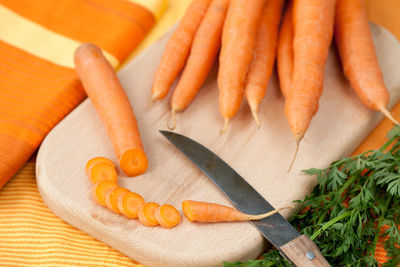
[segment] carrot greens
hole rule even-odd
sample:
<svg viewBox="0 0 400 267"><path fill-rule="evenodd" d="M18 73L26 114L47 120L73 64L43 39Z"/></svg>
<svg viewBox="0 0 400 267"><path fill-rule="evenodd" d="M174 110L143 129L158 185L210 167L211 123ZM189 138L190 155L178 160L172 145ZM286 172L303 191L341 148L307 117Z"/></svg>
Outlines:
<svg viewBox="0 0 400 267"><path fill-rule="evenodd" d="M389 134L389 140L378 150L373 150L333 162L327 169L308 169L303 172L317 177L319 183L309 195L299 202L304 208L289 219L290 223L312 239L320 249L324 256L332 266L378 266L379 262L375 258L375 251L378 243L386 249L388 261L379 263L383 266L398 266L400 262L400 145L400 127L396 126ZM276 250L270 250L263 255L263 259L241 263L224 263L224 266L290 266Z"/></svg>

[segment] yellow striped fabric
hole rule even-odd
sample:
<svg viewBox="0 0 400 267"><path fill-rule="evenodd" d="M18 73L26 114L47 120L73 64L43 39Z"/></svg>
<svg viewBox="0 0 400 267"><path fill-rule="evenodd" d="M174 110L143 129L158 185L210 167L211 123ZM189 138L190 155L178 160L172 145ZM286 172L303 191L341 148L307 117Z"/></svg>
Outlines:
<svg viewBox="0 0 400 267"><path fill-rule="evenodd" d="M121 266L142 266L103 243L86 234L58 218L46 206L39 194L35 177L35 167L34 160L30 160L0 192L0 266L29 266L33 265L52 266Z"/></svg>

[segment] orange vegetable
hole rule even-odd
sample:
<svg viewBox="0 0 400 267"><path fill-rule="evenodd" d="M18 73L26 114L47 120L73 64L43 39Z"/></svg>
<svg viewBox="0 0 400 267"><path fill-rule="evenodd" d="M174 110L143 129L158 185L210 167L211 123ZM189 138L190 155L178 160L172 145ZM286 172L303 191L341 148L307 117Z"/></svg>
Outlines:
<svg viewBox="0 0 400 267"><path fill-rule="evenodd" d="M119 197L123 194L130 191L125 188L121 187L116 187L118 188L112 189L107 191L105 195L105 203L106 207L115 212L119 214L121 213L121 212L118 207L118 203Z"/></svg>
<svg viewBox="0 0 400 267"><path fill-rule="evenodd" d="M147 169L148 161L144 152L134 112L113 68L105 58L99 48L92 44L83 44L75 51L75 68L85 90L92 102L105 126L108 135L112 143L121 168L127 176L135 176L143 173Z"/></svg>
<svg viewBox="0 0 400 267"><path fill-rule="evenodd" d="M91 165L88 171L88 176L91 182L94 184L100 181L110 181L116 183L118 178L117 172L114 166L107 162L100 162Z"/></svg>
<svg viewBox="0 0 400 267"><path fill-rule="evenodd" d="M169 91L172 84L177 77L179 73L183 68L185 64L189 54L193 39L199 26L202 21L211 0L193 0L187 9L184 16L176 29L170 38L167 44L160 63L155 74L152 89L152 99L155 100L164 98Z"/></svg>
<svg viewBox="0 0 400 267"><path fill-rule="evenodd" d="M120 212L128 218L130 218L134 219L138 217L138 211L139 207L145 203L143 197L136 193L128 191L123 193L119 195L118 200L118 208Z"/></svg>
<svg viewBox="0 0 400 267"><path fill-rule="evenodd" d="M263 9L260 21L259 22L256 35L255 51L253 59L247 74L247 83L245 89L245 94L258 128L260 124L258 116L259 105L265 95L268 84L274 65L276 52L278 31L284 2L284 0L268 0Z"/></svg>
<svg viewBox="0 0 400 267"><path fill-rule="evenodd" d="M148 226L155 226L159 225L159 223L156 218L155 214L156 210L161 206L159 204L152 202L147 202L139 207L138 212L138 216L139 220L143 225Z"/></svg>
<svg viewBox="0 0 400 267"><path fill-rule="evenodd" d="M89 171L90 167L91 167L95 164L102 162L108 163L113 166L115 166L113 162L109 159L104 157L95 157L91 159L86 163L85 168L86 173L89 177Z"/></svg>
<svg viewBox="0 0 400 267"><path fill-rule="evenodd" d="M167 228L172 228L176 226L180 223L180 215L177 209L173 206L168 204L165 204L161 206L155 211L155 216L157 221L162 227Z"/></svg>
<svg viewBox="0 0 400 267"><path fill-rule="evenodd" d="M192 222L196 221L201 222L229 222L236 221L259 220L268 217L284 209L291 208L294 207L287 207L278 209L264 214L256 215L252 215L243 213L230 207L214 203L203 202L201 201L186 200L182 202L182 207L184 214L188 220Z"/></svg>
<svg viewBox="0 0 400 267"><path fill-rule="evenodd" d="M292 1L290 1L286 9L283 19L279 34L277 53L277 67L280 87L284 97L287 98L293 71L293 34L292 11Z"/></svg>
<svg viewBox="0 0 400 267"><path fill-rule="evenodd" d="M313 117L317 111L319 99L322 93L324 78L324 70L333 34L335 7L336 0L295 0L293 6L293 23L294 31L293 48L294 58L292 80L286 100L285 111L292 133L296 141L296 150L291 165L292 166L298 150L299 145Z"/></svg>
<svg viewBox="0 0 400 267"><path fill-rule="evenodd" d="M105 201L105 197L106 193L108 190L112 190L118 188L118 186L116 183L109 181L101 181L97 183L93 186L93 188L92 195L94 200L99 204L103 206L106 206Z"/></svg>
<svg viewBox="0 0 400 267"><path fill-rule="evenodd" d="M345 75L349 80L351 85L362 102L370 109L380 111L397 125L398 123L386 108L389 102L389 94L384 82L383 76L375 52L365 7L363 1L359 0L338 0L336 7L335 32L335 38L336 42L342 62Z"/></svg>
<svg viewBox="0 0 400 267"><path fill-rule="evenodd" d="M171 128L175 128L175 112L185 110L202 86L212 68L214 62L221 44L221 38L224 21L229 4L229 0L212 0L212 1L200 25L194 38L189 57L181 77L172 95L171 102L172 115L174 124Z"/></svg>
<svg viewBox="0 0 400 267"><path fill-rule="evenodd" d="M219 98L219 105L220 111L225 120L225 124L220 133L224 133L230 120L238 111L242 103L244 90L245 81L248 69L253 57L257 27L261 16L265 0L231 0L223 29L222 42L220 57L220 63L218 76Z"/></svg>

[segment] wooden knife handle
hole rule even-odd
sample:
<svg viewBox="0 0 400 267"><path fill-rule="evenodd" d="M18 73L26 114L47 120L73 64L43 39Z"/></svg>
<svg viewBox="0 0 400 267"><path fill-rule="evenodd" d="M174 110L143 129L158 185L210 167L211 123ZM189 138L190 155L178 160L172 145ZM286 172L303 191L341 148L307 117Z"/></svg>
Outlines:
<svg viewBox="0 0 400 267"><path fill-rule="evenodd" d="M321 253L316 244L305 235L301 235L301 236L284 245L280 249L287 257L294 264L298 267L326 267L331 266L326 260Z"/></svg>

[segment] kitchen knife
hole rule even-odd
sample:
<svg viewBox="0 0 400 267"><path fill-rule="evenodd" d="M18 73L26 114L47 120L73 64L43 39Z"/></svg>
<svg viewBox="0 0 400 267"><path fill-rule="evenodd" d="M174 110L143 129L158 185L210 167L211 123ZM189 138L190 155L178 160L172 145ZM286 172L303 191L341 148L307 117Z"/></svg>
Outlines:
<svg viewBox="0 0 400 267"><path fill-rule="evenodd" d="M272 206L232 168L215 154L200 144L187 137L176 133L165 131L160 131L163 135L187 157L206 175L211 179L214 183L233 203L241 212L252 214L262 214L274 210ZM267 218L256 221L250 221L273 246L280 250L281 254L295 265L299 267L311 266L330 266L317 247L314 242L305 235L300 235L296 229L288 223L286 219L278 213Z"/></svg>

